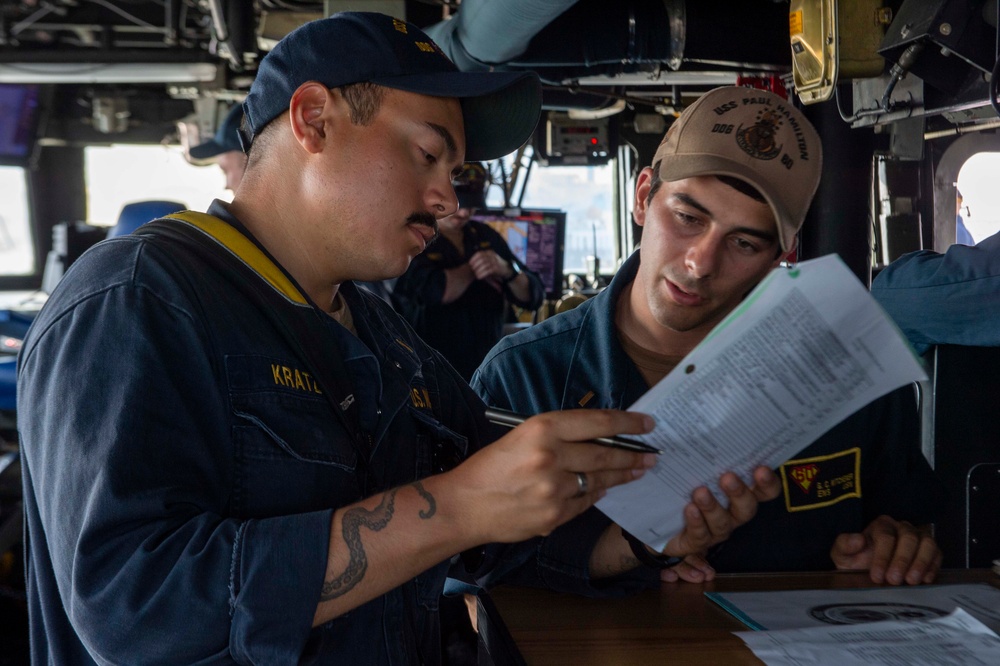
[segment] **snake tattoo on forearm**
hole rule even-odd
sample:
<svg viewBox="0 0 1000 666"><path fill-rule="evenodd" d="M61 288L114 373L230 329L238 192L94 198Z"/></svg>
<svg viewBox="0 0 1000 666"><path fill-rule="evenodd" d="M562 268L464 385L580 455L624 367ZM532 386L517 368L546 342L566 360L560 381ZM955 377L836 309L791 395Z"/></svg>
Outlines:
<svg viewBox="0 0 1000 666"><path fill-rule="evenodd" d="M395 497L402 488L395 488L383 494L382 498L378 506L371 510L359 506L346 511L342 519L342 534L349 551L349 561L344 572L338 576L324 583L321 593L320 601L328 601L347 594L363 579L368 567L367 556L362 543L360 531L362 527L374 532L380 531L386 527L393 517L395 510ZM428 508L419 510L418 516L423 520L428 520L436 514L436 502L433 496L423 488L421 481L409 484L428 504Z"/></svg>

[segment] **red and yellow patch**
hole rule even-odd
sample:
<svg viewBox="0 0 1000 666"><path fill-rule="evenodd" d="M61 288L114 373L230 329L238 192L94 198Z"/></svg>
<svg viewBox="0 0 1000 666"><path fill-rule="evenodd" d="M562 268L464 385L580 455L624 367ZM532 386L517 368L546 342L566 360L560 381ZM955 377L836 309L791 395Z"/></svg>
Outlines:
<svg viewBox="0 0 1000 666"><path fill-rule="evenodd" d="M789 476L807 495L814 479L819 472L819 468L814 464L808 464L795 467L789 470Z"/></svg>
<svg viewBox="0 0 1000 666"><path fill-rule="evenodd" d="M852 497L861 498L860 474L861 449L856 447L835 454L805 459L787 461L780 468L786 507L789 512L809 510L828 506Z"/></svg>

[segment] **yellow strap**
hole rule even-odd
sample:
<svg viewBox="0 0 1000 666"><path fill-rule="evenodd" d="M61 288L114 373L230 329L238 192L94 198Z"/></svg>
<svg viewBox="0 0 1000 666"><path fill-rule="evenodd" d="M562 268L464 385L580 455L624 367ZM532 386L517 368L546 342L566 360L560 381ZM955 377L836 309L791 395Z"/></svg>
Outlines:
<svg viewBox="0 0 1000 666"><path fill-rule="evenodd" d="M183 211L165 216L170 219L175 219L196 228L217 242L256 273L287 299L299 305L308 305L308 301L282 271L251 241L231 225L214 216L204 213L192 211Z"/></svg>

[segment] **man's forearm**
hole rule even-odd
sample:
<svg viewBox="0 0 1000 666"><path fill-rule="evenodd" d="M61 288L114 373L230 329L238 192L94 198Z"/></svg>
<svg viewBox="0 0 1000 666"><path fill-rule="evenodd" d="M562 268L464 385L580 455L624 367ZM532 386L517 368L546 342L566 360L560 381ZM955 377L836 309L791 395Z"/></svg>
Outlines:
<svg viewBox="0 0 1000 666"><path fill-rule="evenodd" d="M385 593L466 548L474 546L453 521L449 511L440 506L434 490L438 485L434 477L393 489L335 512L332 520L327 567L313 626L327 622Z"/></svg>
<svg viewBox="0 0 1000 666"><path fill-rule="evenodd" d="M516 299L522 302L528 302L531 298L531 283L529 278L523 271L507 283L511 293Z"/></svg>

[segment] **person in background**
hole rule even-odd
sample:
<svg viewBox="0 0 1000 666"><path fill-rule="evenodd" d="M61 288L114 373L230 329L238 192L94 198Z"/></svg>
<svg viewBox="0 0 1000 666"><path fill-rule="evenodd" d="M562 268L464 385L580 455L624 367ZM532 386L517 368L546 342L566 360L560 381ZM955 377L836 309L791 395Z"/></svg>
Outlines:
<svg viewBox="0 0 1000 666"><path fill-rule="evenodd" d="M918 354L925 354L931 347L941 344L994 347L1000 345L1000 232L972 245L953 244L943 254L927 249L904 254L881 270L872 282L871 293L902 331Z"/></svg>
<svg viewBox="0 0 1000 666"><path fill-rule="evenodd" d="M189 156L196 160L212 160L218 165L225 175L227 189L235 193L239 186L244 174L247 163L247 155L243 152L239 139L239 129L243 116L242 106L236 103L228 112L212 138L189 149Z"/></svg>
<svg viewBox="0 0 1000 666"><path fill-rule="evenodd" d="M956 190L956 238L955 243L969 246L977 244L966 226L962 215L963 201L964 199L960 191Z"/></svg>
<svg viewBox="0 0 1000 666"><path fill-rule="evenodd" d="M796 238L821 177L821 148L818 134L800 111L774 93L729 86L704 94L670 126L652 161L638 176L634 198L634 219L643 231L640 245L603 292L574 309L502 340L489 354L472 380L474 388L489 405L530 415L555 409L627 408L667 374L785 257L794 257ZM911 387L904 387L855 414L780 467L784 500L761 505L757 517L709 552L707 558L691 557L675 573L694 582L720 572L819 570L831 568L869 569L873 582L918 584L934 580L942 557L929 529L934 507L934 477L919 448L915 400Z"/></svg>
<svg viewBox="0 0 1000 666"><path fill-rule="evenodd" d="M485 192L488 182L486 168L480 163L466 163L453 183L458 199L458 211L439 222L440 234L411 264L406 273L397 281L393 290L393 303L425 341L440 351L465 378L469 379L487 353L502 336L510 303L530 311L540 307L544 298L544 287L539 276L524 266L513 254L503 237L487 224L470 219L476 212L486 207Z"/></svg>
<svg viewBox="0 0 1000 666"><path fill-rule="evenodd" d="M485 586L498 578L591 595L621 594L658 578L657 568L640 568L629 543L609 521L581 515L610 487L636 479L653 464L652 455L598 446L593 438L650 431L652 417L613 410L540 415L507 432L486 422L484 405L439 353L427 346L386 303L354 287L353 280L380 280L401 274L458 206L451 182L466 159L497 159L530 138L542 105L539 79L529 73L461 72L417 26L379 13L344 12L293 29L263 58L243 107L242 143L249 153L246 173L231 204L215 200L207 213L183 212L98 245L82 257L48 300L26 337L18 366L18 406L25 517L25 554L32 655L35 664L159 663L172 664L437 664L442 660L438 609L446 575L453 572ZM685 527L657 556L697 553L724 539L779 490L771 470L760 469L753 489L727 473L725 507L702 486L684 509Z"/></svg>

